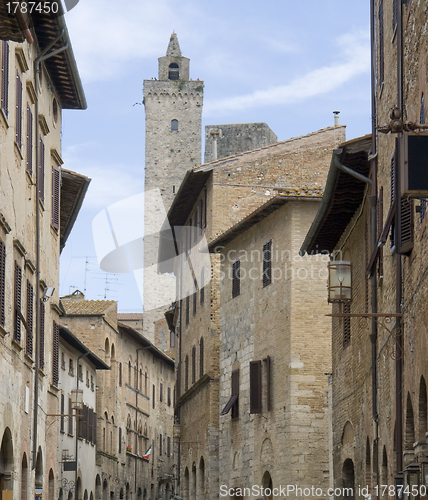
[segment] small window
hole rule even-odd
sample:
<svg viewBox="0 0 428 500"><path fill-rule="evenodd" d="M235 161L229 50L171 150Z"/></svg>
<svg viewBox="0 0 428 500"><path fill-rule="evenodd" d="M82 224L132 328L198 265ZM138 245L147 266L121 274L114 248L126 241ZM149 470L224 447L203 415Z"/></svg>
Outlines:
<svg viewBox="0 0 428 500"><path fill-rule="evenodd" d="M163 385L164 384L160 383L160 402L164 401L163 400Z"/></svg>
<svg viewBox="0 0 428 500"><path fill-rule="evenodd" d="M169 70L168 79L171 80L178 80L179 78L179 67L177 63L171 63L169 66Z"/></svg>
<svg viewBox="0 0 428 500"><path fill-rule="evenodd" d="M197 282L195 278L194 280L194 284L193 301L193 314L195 317L197 310Z"/></svg>
<svg viewBox="0 0 428 500"><path fill-rule="evenodd" d="M204 277L204 268L202 268L201 271L200 291L200 305L203 305L204 303L205 288Z"/></svg>
<svg viewBox="0 0 428 500"><path fill-rule="evenodd" d="M240 295L240 260L236 260L232 265L232 298L234 298Z"/></svg>
<svg viewBox="0 0 428 500"><path fill-rule="evenodd" d="M170 347L175 347L175 335L174 331L170 331Z"/></svg>
<svg viewBox="0 0 428 500"><path fill-rule="evenodd" d="M74 374L73 360L71 357L69 360L69 375L73 376Z"/></svg>
<svg viewBox="0 0 428 500"><path fill-rule="evenodd" d="M171 406L171 389L172 388L168 387L167 392L167 402L168 406Z"/></svg>
<svg viewBox="0 0 428 500"><path fill-rule="evenodd" d="M271 240L263 245L263 287L270 285L272 281L271 276L272 278L272 268L271 264L272 260L272 242Z"/></svg>
<svg viewBox="0 0 428 500"><path fill-rule="evenodd" d="M153 385L152 388L152 406L154 410L155 407L155 385Z"/></svg>
<svg viewBox="0 0 428 500"><path fill-rule="evenodd" d="M423 92L421 97L420 112L420 121L419 119L420 124L425 124L425 113L424 100L424 96Z"/></svg>
<svg viewBox="0 0 428 500"><path fill-rule="evenodd" d="M172 120L171 121L171 131L178 131L178 120L174 119Z"/></svg>
<svg viewBox="0 0 428 500"><path fill-rule="evenodd" d="M66 369L65 355L63 351L61 354L61 369L64 370Z"/></svg>
<svg viewBox="0 0 428 500"><path fill-rule="evenodd" d="M200 350L199 369L199 374L200 378L203 376L204 372L204 340L202 337L200 340L200 347L199 345Z"/></svg>
<svg viewBox="0 0 428 500"><path fill-rule="evenodd" d="M260 360L255 361L251 361L250 364L250 414L261 413L262 411L262 365Z"/></svg>
<svg viewBox="0 0 428 500"><path fill-rule="evenodd" d="M232 371L232 378L231 382L232 388L232 395L236 395L237 397L233 404L231 408L231 415L232 419L237 419L239 416L239 368L238 370Z"/></svg>
<svg viewBox="0 0 428 500"><path fill-rule="evenodd" d="M190 324L189 323L190 315L190 298L189 293L188 291L186 298L186 315L185 319L186 321L186 325Z"/></svg>
<svg viewBox="0 0 428 500"><path fill-rule="evenodd" d="M189 376L188 378L189 372L189 364L188 355L186 355L185 362L185 391L189 390L188 389L188 382Z"/></svg>
<svg viewBox="0 0 428 500"><path fill-rule="evenodd" d="M53 120L54 124L57 124L58 120L59 113L58 108L58 104L56 99L54 96L52 105L53 113Z"/></svg>
<svg viewBox="0 0 428 500"><path fill-rule="evenodd" d="M192 384L194 384L196 380L196 348L197 347L193 346L192 351Z"/></svg>

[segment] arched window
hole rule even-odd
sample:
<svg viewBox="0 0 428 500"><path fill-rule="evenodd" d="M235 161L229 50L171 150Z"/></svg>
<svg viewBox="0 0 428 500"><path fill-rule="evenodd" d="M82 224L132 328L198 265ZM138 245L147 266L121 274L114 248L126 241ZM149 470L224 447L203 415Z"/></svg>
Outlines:
<svg viewBox="0 0 428 500"><path fill-rule="evenodd" d="M178 120L174 119L172 120L171 121L171 131L178 131Z"/></svg>
<svg viewBox="0 0 428 500"><path fill-rule="evenodd" d="M168 79L171 80L178 80L179 78L179 67L177 63L171 63L169 66L169 70Z"/></svg>

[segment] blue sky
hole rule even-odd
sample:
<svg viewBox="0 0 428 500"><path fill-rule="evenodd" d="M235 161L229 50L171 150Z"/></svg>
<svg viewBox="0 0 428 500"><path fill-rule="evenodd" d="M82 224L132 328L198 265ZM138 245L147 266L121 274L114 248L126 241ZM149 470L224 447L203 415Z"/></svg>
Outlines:
<svg viewBox="0 0 428 500"><path fill-rule="evenodd" d="M65 111L63 115L63 151L64 167L92 177L92 181L81 211L61 257L60 294L65 295L77 288L86 290L87 299L118 299L120 311L141 311L141 300L133 275L107 275L98 268L92 234L92 219L111 204L144 191L144 108L141 104L143 81L158 75L158 57L165 55L171 31L177 33L183 56L190 57L190 78L204 80L203 125L246 122L266 122L282 141L333 125L333 110L341 110L340 122L347 125L347 138L351 139L370 132L369 2L360 0L309 0L297 2L288 0L246 1L214 0L210 1L132 0L121 2L110 0L80 0L79 4L65 16L87 99L88 109L84 111Z"/></svg>

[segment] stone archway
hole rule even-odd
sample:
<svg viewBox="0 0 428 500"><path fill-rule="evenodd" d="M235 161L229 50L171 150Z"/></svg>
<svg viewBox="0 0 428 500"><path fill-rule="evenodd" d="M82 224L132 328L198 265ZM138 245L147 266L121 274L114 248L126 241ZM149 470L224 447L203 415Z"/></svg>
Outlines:
<svg viewBox="0 0 428 500"><path fill-rule="evenodd" d="M264 491L268 493L269 494L265 494L264 498L267 500L272 500L273 498L272 489L273 491L273 484L271 476L269 472L270 471L265 471L262 478L262 484Z"/></svg>
<svg viewBox="0 0 428 500"><path fill-rule="evenodd" d="M345 491L343 494L343 498L346 498L348 500L354 500L355 496L355 481L354 464L352 460L349 458L344 461L342 468L342 488L347 490L347 494L345 497Z"/></svg>
<svg viewBox="0 0 428 500"><path fill-rule="evenodd" d="M3 491L13 491L13 481L12 477L13 469L13 446L12 435L8 426L4 432L1 444L0 451L0 493Z"/></svg>

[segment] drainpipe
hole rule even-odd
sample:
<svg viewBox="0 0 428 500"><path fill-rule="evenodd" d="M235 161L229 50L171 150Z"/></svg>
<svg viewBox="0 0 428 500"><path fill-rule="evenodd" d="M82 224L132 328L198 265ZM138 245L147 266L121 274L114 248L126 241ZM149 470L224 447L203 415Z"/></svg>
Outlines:
<svg viewBox="0 0 428 500"><path fill-rule="evenodd" d="M396 330L399 334L396 338L396 400L396 455L397 473L403 470L403 445L402 441L403 437L403 424L402 420L403 416L402 385L402 368L403 344L402 319L397 317L396 326ZM397 104L403 120L403 97L402 80L403 70L402 47L402 2L398 0L397 5L397 55ZM403 268L401 255L396 254L396 312L401 314L402 310L403 293L402 291L403 281L402 276ZM398 172L398 162L395 162L396 174L396 191L394 196L396 201L396 225L398 221L399 191L398 185L399 181Z"/></svg>
<svg viewBox="0 0 428 500"><path fill-rule="evenodd" d="M370 21L371 43L371 117L372 133L371 156L371 193L369 197L370 207L370 233L373 253L377 242L377 136L377 110L376 87L376 49L375 26L375 0L370 0ZM378 398L377 387L377 324L375 318L372 318L370 339L371 343L372 371L372 417L374 425L374 439L376 443L375 449L379 452L377 444L379 440L378 429L378 409L377 402ZM370 278L371 292L371 313L378 313L377 296L377 276L375 270ZM379 461L377 456L376 484L379 484Z"/></svg>
<svg viewBox="0 0 428 500"><path fill-rule="evenodd" d="M36 467L37 447L38 415L39 370L40 366L39 358L40 348L40 242L41 238L40 231L40 207L39 178L39 123L38 116L39 110L38 99L40 64L43 61L67 49L68 43L62 47L51 52L49 52L52 48L63 36L63 29L60 34L46 47L34 61L35 89L36 98L35 105L35 149L36 191L36 319L36 338L35 361L34 403L33 428L33 459L32 470Z"/></svg>
<svg viewBox="0 0 428 500"><path fill-rule="evenodd" d="M75 478L75 500L79 500L77 497L78 492L77 491L78 469L77 467L78 457L78 426L79 428L78 421L80 425L80 423L77 416L76 417L76 423L75 430L76 434L75 445L75 459L76 463ZM77 359L76 382L76 391L80 390L79 389L79 363L82 358L86 357L89 353L89 351L87 351L79 356ZM76 392L76 399L77 401L77 396L78 392ZM83 366L82 368L82 375L83 373Z"/></svg>

